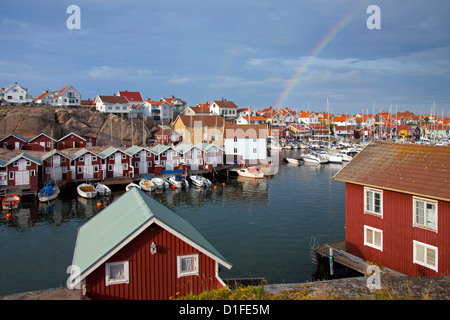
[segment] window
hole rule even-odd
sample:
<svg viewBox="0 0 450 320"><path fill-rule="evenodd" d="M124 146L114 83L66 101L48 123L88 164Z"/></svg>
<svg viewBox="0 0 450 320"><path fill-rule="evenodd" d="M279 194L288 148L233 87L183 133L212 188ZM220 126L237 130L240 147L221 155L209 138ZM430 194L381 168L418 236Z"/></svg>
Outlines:
<svg viewBox="0 0 450 320"><path fill-rule="evenodd" d="M108 164L108 171L113 171L113 165L112 164Z"/></svg>
<svg viewBox="0 0 450 320"><path fill-rule="evenodd" d="M237 148L234 148L234 152L232 153L237 154L238 152Z"/></svg>
<svg viewBox="0 0 450 320"><path fill-rule="evenodd" d="M195 254L191 255L177 256L177 276L179 277L191 275L198 275L198 254Z"/></svg>
<svg viewBox="0 0 450 320"><path fill-rule="evenodd" d="M373 189L369 188L364 188L364 211L365 213L374 214L382 217L382 190Z"/></svg>
<svg viewBox="0 0 450 320"><path fill-rule="evenodd" d="M78 166L77 169L77 173L81 174L82 172L83 174L83 170L84 166Z"/></svg>
<svg viewBox="0 0 450 320"><path fill-rule="evenodd" d="M424 266L433 270L438 271L438 247L433 246L413 240L413 263L415 263Z"/></svg>
<svg viewBox="0 0 450 320"><path fill-rule="evenodd" d="M421 198L413 197L413 226L420 227L437 231L437 201L430 200Z"/></svg>
<svg viewBox="0 0 450 320"><path fill-rule="evenodd" d="M121 262L105 263L106 285L107 286L117 284L129 283L129 265L128 261L125 261Z"/></svg>
<svg viewBox="0 0 450 320"><path fill-rule="evenodd" d="M9 180L14 180L14 171L9 171Z"/></svg>
<svg viewBox="0 0 450 320"><path fill-rule="evenodd" d="M99 165L95 165L94 164L93 169L95 173L99 172Z"/></svg>
<svg viewBox="0 0 450 320"><path fill-rule="evenodd" d="M97 156L92 156L92 160L93 162L97 161Z"/></svg>
<svg viewBox="0 0 450 320"><path fill-rule="evenodd" d="M364 245L366 245L382 251L382 241L383 231L378 229L367 226L364 226Z"/></svg>
<svg viewBox="0 0 450 320"><path fill-rule="evenodd" d="M84 162L84 156L80 156L79 160L80 162Z"/></svg>

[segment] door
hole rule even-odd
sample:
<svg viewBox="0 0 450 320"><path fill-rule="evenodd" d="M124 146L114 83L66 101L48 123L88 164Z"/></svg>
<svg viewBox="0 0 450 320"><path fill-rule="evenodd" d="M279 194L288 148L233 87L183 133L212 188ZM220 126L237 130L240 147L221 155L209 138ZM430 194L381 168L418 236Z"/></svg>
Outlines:
<svg viewBox="0 0 450 320"><path fill-rule="evenodd" d="M20 150L20 143L19 142L15 142L15 150Z"/></svg>
<svg viewBox="0 0 450 320"><path fill-rule="evenodd" d="M124 176L123 175L123 169L121 153L120 152L116 152L114 156L114 172L113 176L116 177Z"/></svg>
<svg viewBox="0 0 450 320"><path fill-rule="evenodd" d="M172 150L168 150L167 153L166 164L165 169L168 170L173 170L174 168L173 163L173 159Z"/></svg>
<svg viewBox="0 0 450 320"><path fill-rule="evenodd" d="M28 185L30 182L30 174L28 170L26 170L27 166L27 160L25 159L19 159L18 162L18 171L15 172L15 185Z"/></svg>
<svg viewBox="0 0 450 320"><path fill-rule="evenodd" d="M61 165L61 159L60 155L55 155L53 158L53 163L52 176L53 180L59 181L57 180L62 180L62 169L60 165Z"/></svg>
<svg viewBox="0 0 450 320"><path fill-rule="evenodd" d="M146 155L146 151L141 151L140 155L139 170L139 174L143 174L147 173L147 166Z"/></svg>
<svg viewBox="0 0 450 320"><path fill-rule="evenodd" d="M92 154L87 154L89 153L85 154L85 170L86 170L85 174L86 174L85 178L90 179L92 179L94 176L93 171L92 158Z"/></svg>
<svg viewBox="0 0 450 320"><path fill-rule="evenodd" d="M192 154L191 163L191 170L197 170L199 169L198 162L197 149L192 149L191 154Z"/></svg>

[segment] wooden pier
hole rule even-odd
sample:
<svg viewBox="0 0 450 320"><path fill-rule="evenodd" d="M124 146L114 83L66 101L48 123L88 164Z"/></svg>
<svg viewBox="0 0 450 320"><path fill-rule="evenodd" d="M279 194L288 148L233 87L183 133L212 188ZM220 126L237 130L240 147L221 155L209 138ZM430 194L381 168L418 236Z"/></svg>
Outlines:
<svg viewBox="0 0 450 320"><path fill-rule="evenodd" d="M372 265L370 262L349 253L346 250L345 240L340 241L328 243L311 247L311 255L317 267L319 266L319 260L328 260L329 264L329 271L331 276L333 276L335 263L336 263L359 273L367 277L367 269ZM381 274L388 276L406 276L406 275L391 269L384 267L380 267Z"/></svg>

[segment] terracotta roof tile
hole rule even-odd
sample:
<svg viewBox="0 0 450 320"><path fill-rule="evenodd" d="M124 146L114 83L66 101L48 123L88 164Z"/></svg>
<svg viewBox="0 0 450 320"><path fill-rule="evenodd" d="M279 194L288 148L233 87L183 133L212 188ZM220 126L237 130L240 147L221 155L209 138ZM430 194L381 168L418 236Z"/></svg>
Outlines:
<svg viewBox="0 0 450 320"><path fill-rule="evenodd" d="M450 181L450 147L446 146L439 146L382 142L372 142L351 161L333 177L333 179L346 182L362 185L369 186L437 199L446 201L450 201L450 188L448 188Z"/></svg>

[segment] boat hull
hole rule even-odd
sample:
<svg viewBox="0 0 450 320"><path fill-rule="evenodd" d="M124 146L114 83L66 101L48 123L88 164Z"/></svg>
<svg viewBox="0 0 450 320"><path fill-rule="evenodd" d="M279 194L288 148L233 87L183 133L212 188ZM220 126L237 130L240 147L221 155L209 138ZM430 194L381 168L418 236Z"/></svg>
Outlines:
<svg viewBox="0 0 450 320"><path fill-rule="evenodd" d="M96 189L98 195L103 196L110 195L111 193L111 189L105 185L103 184L98 184L95 189Z"/></svg>
<svg viewBox="0 0 450 320"><path fill-rule="evenodd" d="M5 197L2 201L2 208L6 210L15 209L19 207L21 203L21 198L17 195L12 194Z"/></svg>
<svg viewBox="0 0 450 320"><path fill-rule="evenodd" d="M57 198L60 192L59 188L56 186L54 186L53 189L53 193L50 195L39 195L38 198L40 202L47 202L53 200Z"/></svg>
<svg viewBox="0 0 450 320"><path fill-rule="evenodd" d="M150 180L146 179L141 179L139 183L139 187L140 186L142 190L147 191L152 191L156 188L154 183Z"/></svg>
<svg viewBox="0 0 450 320"><path fill-rule="evenodd" d="M91 199L89 198L94 198L97 196L97 192L95 188L91 185L87 184L82 184L77 187L77 192L80 197Z"/></svg>

